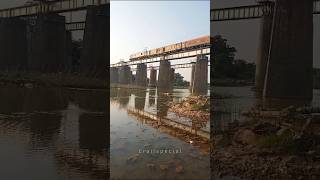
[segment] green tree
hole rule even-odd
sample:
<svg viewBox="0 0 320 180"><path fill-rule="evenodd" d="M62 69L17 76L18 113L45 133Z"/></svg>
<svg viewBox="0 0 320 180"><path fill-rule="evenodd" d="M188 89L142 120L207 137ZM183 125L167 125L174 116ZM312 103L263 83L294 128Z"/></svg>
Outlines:
<svg viewBox="0 0 320 180"><path fill-rule="evenodd" d="M214 71L212 74L212 78L222 78L243 79L252 79L254 78L255 70L255 64L253 63L249 63L244 60L240 59L239 60L235 60L235 53L237 52L236 48L231 46L228 44L226 39L222 38L222 36L218 35L214 37L213 37L211 41L212 41L211 52L212 50L213 66Z"/></svg>
<svg viewBox="0 0 320 180"><path fill-rule="evenodd" d="M228 77L232 75L233 67L232 67L235 55L236 49L227 44L227 40L223 38L219 34L211 39L211 44L212 44L211 48L213 61L214 71L213 76L216 78L221 78Z"/></svg>
<svg viewBox="0 0 320 180"><path fill-rule="evenodd" d="M174 82L174 86L182 87L186 87L189 86L189 82L188 82L184 80L183 81L184 77L179 73L175 73Z"/></svg>

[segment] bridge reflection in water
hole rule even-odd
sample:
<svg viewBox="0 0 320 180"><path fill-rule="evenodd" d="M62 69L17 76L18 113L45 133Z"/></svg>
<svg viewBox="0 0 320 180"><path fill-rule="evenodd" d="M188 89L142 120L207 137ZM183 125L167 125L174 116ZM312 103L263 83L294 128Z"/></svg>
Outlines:
<svg viewBox="0 0 320 180"><path fill-rule="evenodd" d="M138 90L118 88L113 88L110 90L111 100L111 120L110 124L111 130L110 165L111 178L134 179L164 179L166 178L205 179L209 178L209 127L209 122L203 127L196 126L192 120L177 116L169 110L169 103L175 101L179 101L184 97L189 95L189 89L174 90L172 94L167 94L159 93L154 89L140 89ZM181 149L181 153L177 154L153 154L139 153L139 150L153 150L163 149ZM176 167L183 167L183 173L176 172ZM161 167L165 167L169 170L161 170Z"/></svg>
<svg viewBox="0 0 320 180"><path fill-rule="evenodd" d="M107 105L105 99L107 95L107 91L98 91L38 88L31 89L12 87L2 87L0 91L0 157L1 175L3 179L46 179L49 177L53 179L88 179L107 179L108 172L107 159L107 152L109 141L107 134L108 132L106 109ZM95 106L89 103L94 102Z"/></svg>

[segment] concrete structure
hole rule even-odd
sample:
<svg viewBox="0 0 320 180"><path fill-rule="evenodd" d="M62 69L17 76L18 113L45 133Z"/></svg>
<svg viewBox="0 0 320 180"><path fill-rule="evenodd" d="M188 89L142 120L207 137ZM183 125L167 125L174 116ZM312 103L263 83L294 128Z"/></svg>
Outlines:
<svg viewBox="0 0 320 180"><path fill-rule="evenodd" d="M171 85L169 79L170 81L171 67L170 62L167 60L161 60L160 62L160 66L158 78L158 82L157 86L158 90L163 91L167 91L171 89Z"/></svg>
<svg viewBox="0 0 320 180"><path fill-rule="evenodd" d="M64 71L65 61L67 56L66 53L66 36L65 21L65 17L55 14L49 14L47 15L39 15L36 20L36 25L31 28L29 53L28 68L32 71L51 73L59 72L60 71Z"/></svg>
<svg viewBox="0 0 320 180"><path fill-rule="evenodd" d="M130 84L132 80L132 72L130 71L130 67L128 66L122 66L121 68L120 66L119 73L119 83L122 84Z"/></svg>
<svg viewBox="0 0 320 180"><path fill-rule="evenodd" d="M110 83L118 83L119 81L119 71L117 70L120 70L116 67L111 67L110 70Z"/></svg>
<svg viewBox="0 0 320 180"><path fill-rule="evenodd" d="M169 82L168 80L170 88L173 89L173 86L175 78L175 69L173 68L171 68Z"/></svg>
<svg viewBox="0 0 320 180"><path fill-rule="evenodd" d="M144 110L146 98L146 93L145 91L137 90L134 92L135 96L135 105L134 105L136 109Z"/></svg>
<svg viewBox="0 0 320 180"><path fill-rule="evenodd" d="M194 79L195 65L196 64L192 64L191 71L191 77L189 89L192 91Z"/></svg>
<svg viewBox="0 0 320 180"><path fill-rule="evenodd" d="M147 65L143 63L139 64L138 63L137 68L135 82L136 85L145 87L147 84Z"/></svg>
<svg viewBox="0 0 320 180"><path fill-rule="evenodd" d="M93 76L97 77L106 78L107 76L106 71L106 67L110 52L109 47L109 41L110 37L108 33L109 24L110 18L107 6L89 6L87 10L86 23L84 38L83 54L80 60L80 66L81 72L89 76Z"/></svg>
<svg viewBox="0 0 320 180"><path fill-rule="evenodd" d="M208 75L208 57L199 55L198 57L197 55L197 61L195 65L194 73L193 78L193 82L191 82L192 86L191 90L192 94L205 94L207 93Z"/></svg>
<svg viewBox="0 0 320 180"><path fill-rule="evenodd" d="M313 82L312 84L313 58L313 18L312 14L313 10L313 1L289 0L277 0L275 6L275 15L271 38L270 52L268 62L263 95L267 98L287 98L310 99L312 98Z"/></svg>
<svg viewBox="0 0 320 180"><path fill-rule="evenodd" d="M1 18L0 21L0 70L10 70L8 71L24 70L26 69L27 61L27 38L26 34L27 30L25 21L17 18Z"/></svg>
<svg viewBox="0 0 320 180"><path fill-rule="evenodd" d="M65 64L64 67L64 71L67 72L73 72L73 55L72 50L73 52L72 34L71 31L66 31L66 58L64 64Z"/></svg>
<svg viewBox="0 0 320 180"><path fill-rule="evenodd" d="M262 93L264 86L265 77L267 66L269 51L271 35L272 24L273 18L273 14L269 14L266 12L264 13L266 14L262 17L260 27L260 34L258 51L257 56L256 64L255 81L255 86L256 90L259 94L263 94ZM269 4L271 3L269 2L263 2L262 5ZM263 9L263 11L268 11L267 10L267 9Z"/></svg>
<svg viewBox="0 0 320 180"><path fill-rule="evenodd" d="M157 70L152 68L150 71L149 88L150 87L156 87L157 83Z"/></svg>

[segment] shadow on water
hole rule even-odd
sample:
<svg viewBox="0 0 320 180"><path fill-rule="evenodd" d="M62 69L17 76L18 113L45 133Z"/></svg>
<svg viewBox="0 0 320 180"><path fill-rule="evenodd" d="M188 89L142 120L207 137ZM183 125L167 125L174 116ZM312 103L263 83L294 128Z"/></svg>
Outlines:
<svg viewBox="0 0 320 180"><path fill-rule="evenodd" d="M85 179L105 179L107 176L107 157L108 141L107 137L108 130L108 126L106 110L107 106L107 91L77 90L53 88L21 88L13 86L8 86L0 88L0 154L5 155L11 160L5 160L0 162L2 178L7 179Z"/></svg>

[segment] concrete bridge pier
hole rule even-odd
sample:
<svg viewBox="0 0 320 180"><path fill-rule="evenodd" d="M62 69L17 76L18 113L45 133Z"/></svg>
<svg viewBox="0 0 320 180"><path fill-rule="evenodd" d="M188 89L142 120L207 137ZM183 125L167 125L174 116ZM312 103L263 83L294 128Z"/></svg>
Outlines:
<svg viewBox="0 0 320 180"><path fill-rule="evenodd" d="M267 14L267 12L264 13L267 15L265 15L261 18L260 31L259 45L258 50L256 64L255 80L255 84L256 92L260 95L262 95L263 90L264 86L265 77L267 66L268 59L269 55L269 51L271 36L272 24L273 18L273 14ZM267 5L271 2L264 2L259 4L263 4ZM266 11L266 9L263 10Z"/></svg>
<svg viewBox="0 0 320 180"><path fill-rule="evenodd" d="M170 81L171 67L171 63L167 60L160 60L160 66L158 78L158 82L157 86L158 90L162 91L166 91L171 89Z"/></svg>
<svg viewBox="0 0 320 180"><path fill-rule="evenodd" d="M171 68L170 75L169 85L172 90L173 88L175 77L175 69L173 68Z"/></svg>
<svg viewBox="0 0 320 180"><path fill-rule="evenodd" d="M116 67L111 67L110 70L110 83L118 83L119 81L119 69Z"/></svg>
<svg viewBox="0 0 320 180"><path fill-rule="evenodd" d="M309 0L308 1L294 0L277 0L275 6L275 13L274 22L272 30L270 52L268 62L263 95L266 98L279 98L284 99L288 98L293 99L312 99L313 95L313 1Z"/></svg>
<svg viewBox="0 0 320 180"><path fill-rule="evenodd" d="M49 14L47 15L39 15L36 20L36 25L31 27L28 35L30 39L29 44L29 52L28 67L31 71L51 73L55 73L60 72L65 70L65 68L67 57L67 44L66 37L67 35L65 25L65 17L57 14Z"/></svg>
<svg viewBox="0 0 320 180"><path fill-rule="evenodd" d="M126 85L131 84L132 78L132 73L129 66L125 65L127 66L124 66L120 67L119 72L119 83L122 84Z"/></svg>
<svg viewBox="0 0 320 180"><path fill-rule="evenodd" d="M138 64L137 67L135 82L136 85L139 86L145 87L147 84L147 65L144 63L140 63L142 64Z"/></svg>
<svg viewBox="0 0 320 180"><path fill-rule="evenodd" d="M156 87L157 81L157 70L153 68L150 70L150 74L149 87Z"/></svg>
<svg viewBox="0 0 320 180"><path fill-rule="evenodd" d="M195 65L194 74L192 85L192 89L191 90L192 94L206 94L207 92L208 74L208 57L207 57L203 55L199 55L198 57L197 55L197 61Z"/></svg>
<svg viewBox="0 0 320 180"><path fill-rule="evenodd" d="M27 40L26 36L27 30L26 22L23 20L16 18L1 18L0 21L0 70L25 70L27 63Z"/></svg>
<svg viewBox="0 0 320 180"><path fill-rule="evenodd" d="M193 63L191 69L191 78L189 88L190 91L192 91L193 84L194 80L195 64L196 63Z"/></svg>
<svg viewBox="0 0 320 180"><path fill-rule="evenodd" d="M109 12L109 5L104 6L88 6L86 18L86 23L84 36L83 41L84 45L83 46L83 51L82 56L80 59L80 68L82 73L88 76L92 76L100 78L107 78L106 69L107 62L109 58L109 38L108 32L107 34L110 19Z"/></svg>

